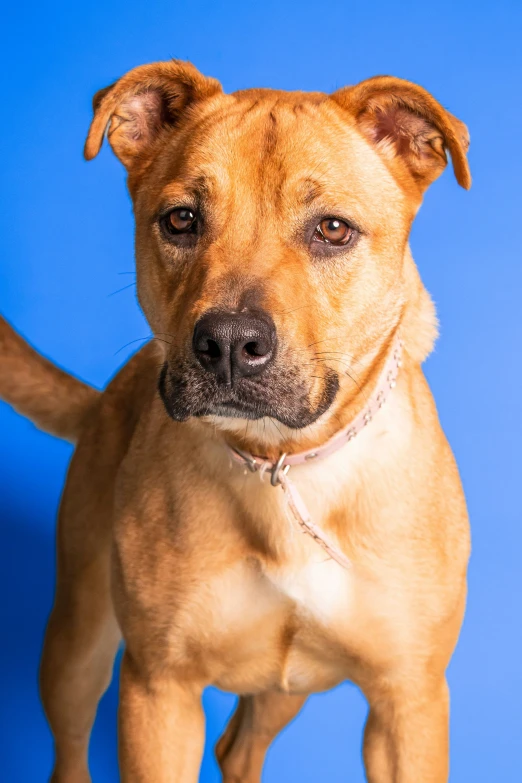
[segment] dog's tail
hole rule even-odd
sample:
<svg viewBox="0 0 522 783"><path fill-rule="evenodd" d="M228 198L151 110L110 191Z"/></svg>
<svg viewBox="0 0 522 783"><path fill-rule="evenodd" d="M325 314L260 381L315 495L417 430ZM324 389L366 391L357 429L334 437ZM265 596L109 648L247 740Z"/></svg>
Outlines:
<svg viewBox="0 0 522 783"><path fill-rule="evenodd" d="M60 369L38 353L0 316L0 398L15 408L18 412L27 417L39 428L66 440L76 442L87 416L97 403L101 393Z"/></svg>

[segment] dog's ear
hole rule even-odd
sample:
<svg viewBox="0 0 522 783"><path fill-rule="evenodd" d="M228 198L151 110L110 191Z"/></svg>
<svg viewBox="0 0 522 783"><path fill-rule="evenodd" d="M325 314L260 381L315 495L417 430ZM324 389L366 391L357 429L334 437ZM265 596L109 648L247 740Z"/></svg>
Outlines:
<svg viewBox="0 0 522 783"><path fill-rule="evenodd" d="M401 161L423 192L439 175L447 164L446 149L450 152L456 179L461 186L467 189L471 186L471 177L466 156L469 145L469 135L465 125L441 106L425 89L411 82L388 76L378 76L364 81L355 86L343 88L332 95L333 100L350 113L361 131L384 157L394 161Z"/></svg>
<svg viewBox="0 0 522 783"><path fill-rule="evenodd" d="M222 91L218 80L205 77L190 63L173 60L141 66L130 71L113 84L97 92L93 100L94 117L89 130L84 150L85 159L90 160L99 153L105 132L116 155L127 168L132 167L133 162L147 154L148 149L164 128L173 127L188 107L213 96Z"/></svg>

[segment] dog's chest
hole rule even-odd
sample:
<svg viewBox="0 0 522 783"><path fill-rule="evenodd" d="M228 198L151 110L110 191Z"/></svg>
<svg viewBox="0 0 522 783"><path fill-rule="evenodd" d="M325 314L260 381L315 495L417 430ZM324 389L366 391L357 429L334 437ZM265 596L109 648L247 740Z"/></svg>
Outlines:
<svg viewBox="0 0 522 783"><path fill-rule="evenodd" d="M322 690L331 687L348 676L345 640L348 636L353 602L353 588L351 574L318 551L298 567L265 569L261 574L249 574L248 568L231 575L223 592L217 584L216 598L221 591L218 614L214 617L221 636L219 658L228 662L226 669L222 669L216 679L215 685L238 692L251 692L259 689L276 688L291 692Z"/></svg>
<svg viewBox="0 0 522 783"><path fill-rule="evenodd" d="M249 497L249 513L255 516L259 529L269 531L284 553L276 564L268 558L250 573L248 567L235 571L237 579L224 580L220 610L223 620L221 628L232 628L231 638L239 664L234 665L234 682L227 685L232 690L248 691L249 683L242 685L242 660L248 659L250 668L258 674L251 687L275 687L290 691L314 691L331 687L349 676L347 665L350 657L350 636L355 614L354 599L357 584L353 568L345 568L335 561L309 536L303 533L289 513L284 494L281 489L260 483L257 476L245 475L241 497ZM325 527L333 506L338 505L347 466L345 454L339 454L312 469L305 468L295 472L295 480L315 522ZM336 545L341 546L331 530L327 535Z"/></svg>
<svg viewBox="0 0 522 783"><path fill-rule="evenodd" d="M283 652L280 679L280 686L288 691L314 690L329 687L346 678L347 644L352 613L354 589L351 574L334 561L319 552L313 554L305 564L296 569L275 571L267 576L291 607L286 620L287 645Z"/></svg>

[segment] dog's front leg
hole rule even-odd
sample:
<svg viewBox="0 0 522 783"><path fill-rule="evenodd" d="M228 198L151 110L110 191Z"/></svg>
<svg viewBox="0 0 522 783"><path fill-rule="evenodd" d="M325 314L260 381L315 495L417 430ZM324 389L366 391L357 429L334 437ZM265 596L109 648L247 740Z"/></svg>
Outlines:
<svg viewBox="0 0 522 783"><path fill-rule="evenodd" d="M425 674L422 679L404 673L402 681L389 682L374 690L369 697L370 711L365 731L364 746L364 758L368 782L373 783L447 783L449 771L448 748L449 720L449 695L445 677L428 678Z"/></svg>
<svg viewBox="0 0 522 783"><path fill-rule="evenodd" d="M201 704L201 689L193 684L176 681L170 672L162 672L158 675L144 674L126 652L122 662L120 690L119 725L119 750L121 783L197 783L204 743L204 716Z"/></svg>

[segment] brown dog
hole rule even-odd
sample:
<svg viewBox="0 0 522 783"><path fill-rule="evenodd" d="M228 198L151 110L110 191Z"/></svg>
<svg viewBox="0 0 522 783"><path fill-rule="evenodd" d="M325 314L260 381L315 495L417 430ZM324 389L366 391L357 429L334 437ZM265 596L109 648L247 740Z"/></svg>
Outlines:
<svg viewBox="0 0 522 783"><path fill-rule="evenodd" d="M364 741L364 759L370 783L442 783L448 777L448 691L445 674L464 614L469 537L466 510L458 473L420 366L437 336L434 309L407 246L410 228L426 187L443 171L449 149L458 182L468 189L467 129L419 86L395 78L377 77L331 95L254 90L228 95L189 64L175 61L139 67L97 94L85 154L89 160L98 153L105 133L126 169L135 212L138 298L156 337L130 360L101 396L39 357L4 321L0 329L1 396L46 430L77 442L59 515L57 597L48 628L41 669L41 693L56 745L54 782L88 782L87 747L98 701L110 681L114 654L123 635L119 744L122 781L189 783L197 780L204 738L201 692L209 684L241 694L239 706L216 750L225 781L259 782L266 749L276 734L295 716L308 693L324 690L348 678L359 685L371 705ZM279 454L316 450L366 410L399 333L404 345L402 367L386 403L364 430L327 457L291 468L289 476L312 517L349 568L328 557L317 540L301 533L288 509L289 494L230 460L230 447L267 458L277 485Z"/></svg>

